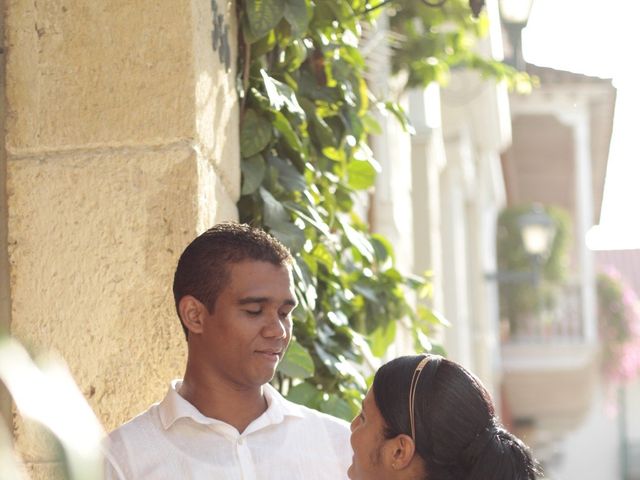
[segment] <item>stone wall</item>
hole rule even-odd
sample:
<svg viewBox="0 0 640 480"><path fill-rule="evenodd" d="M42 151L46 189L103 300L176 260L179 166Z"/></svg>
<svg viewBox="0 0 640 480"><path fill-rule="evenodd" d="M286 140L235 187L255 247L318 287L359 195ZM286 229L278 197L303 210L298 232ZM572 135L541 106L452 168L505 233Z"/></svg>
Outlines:
<svg viewBox="0 0 640 480"><path fill-rule="evenodd" d="M84 0L49 0L45 2L5 1L6 82L6 215L0 219L7 224L11 333L35 351L52 349L62 355L85 396L108 431L163 397L170 379L181 376L185 358L185 342L172 304L171 281L178 255L193 237L217 221L237 218L235 203L239 195L238 109L235 91L236 28L233 4L222 0L117 0L91 3ZM56 478L59 467L56 456L42 441L42 433L18 421L15 427L16 444L33 478Z"/></svg>

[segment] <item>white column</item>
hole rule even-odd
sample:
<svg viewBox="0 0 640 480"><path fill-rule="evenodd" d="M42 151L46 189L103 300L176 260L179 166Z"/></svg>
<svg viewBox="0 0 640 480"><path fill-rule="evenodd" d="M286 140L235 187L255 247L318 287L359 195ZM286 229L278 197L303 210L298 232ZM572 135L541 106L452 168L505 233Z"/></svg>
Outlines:
<svg viewBox="0 0 640 480"><path fill-rule="evenodd" d="M440 176L446 162L442 132L440 108L440 90L438 84L433 84L423 90L413 90L409 92L409 115L416 132L411 140L412 172L413 227L414 257L414 273L423 274L427 271L431 272L433 295L429 305L436 310L442 312L444 308L443 286L442 240L441 199Z"/></svg>
<svg viewBox="0 0 640 480"><path fill-rule="evenodd" d="M591 166L589 115L587 110L583 108L568 114L564 112L558 114L558 118L573 129L575 159L574 157L575 176L576 224L574 229L575 233L576 245L580 283L583 330L585 341L594 344L597 340L597 320L596 316L597 306L595 280L595 264L593 252L586 247L586 235L588 231L594 224L592 173Z"/></svg>

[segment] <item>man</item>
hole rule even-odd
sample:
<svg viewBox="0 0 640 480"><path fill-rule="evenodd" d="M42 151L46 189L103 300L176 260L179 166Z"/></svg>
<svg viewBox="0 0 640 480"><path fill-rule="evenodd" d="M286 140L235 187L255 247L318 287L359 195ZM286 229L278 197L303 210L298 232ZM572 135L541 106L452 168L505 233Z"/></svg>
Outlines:
<svg viewBox="0 0 640 480"><path fill-rule="evenodd" d="M291 338L292 326L291 314L296 305L291 272L293 259L285 247L265 232L240 224L226 223L215 226L195 239L182 253L175 273L173 289L176 308L187 339L188 357L183 381L173 381L164 400L111 433L107 449L106 479L132 480L141 479L190 479L329 480L344 479L351 460L348 423L287 401L269 384Z"/></svg>

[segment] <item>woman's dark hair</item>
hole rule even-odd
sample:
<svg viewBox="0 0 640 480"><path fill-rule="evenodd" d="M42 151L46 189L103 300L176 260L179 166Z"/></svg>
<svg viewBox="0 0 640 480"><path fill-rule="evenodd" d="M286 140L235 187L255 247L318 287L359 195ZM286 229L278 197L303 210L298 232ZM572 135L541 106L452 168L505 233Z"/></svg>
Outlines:
<svg viewBox="0 0 640 480"><path fill-rule="evenodd" d="M425 463L427 480L535 480L539 470L528 449L519 439L509 432L498 422L490 395L478 379L463 367L454 362L435 355L429 355L429 360L420 374L416 383L414 409L416 451ZM409 392L413 375L419 362L424 359L424 355L399 357L383 365L376 373L372 387L376 404L384 419L386 425L385 438L392 438L400 434L411 435L409 407Z"/></svg>

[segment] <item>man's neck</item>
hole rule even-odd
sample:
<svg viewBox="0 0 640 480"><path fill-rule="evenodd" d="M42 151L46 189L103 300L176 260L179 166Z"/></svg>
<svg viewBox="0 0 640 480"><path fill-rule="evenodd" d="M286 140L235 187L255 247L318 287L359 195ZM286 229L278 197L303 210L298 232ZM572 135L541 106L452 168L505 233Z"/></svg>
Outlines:
<svg viewBox="0 0 640 480"><path fill-rule="evenodd" d="M246 429L248 425L266 411L268 406L263 387L242 388L226 384L218 380L194 373L187 367L183 381L178 391L183 398L193 405L204 415L224 422L234 427L241 433Z"/></svg>

